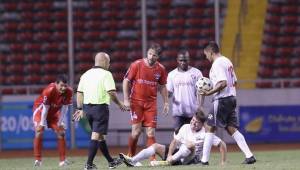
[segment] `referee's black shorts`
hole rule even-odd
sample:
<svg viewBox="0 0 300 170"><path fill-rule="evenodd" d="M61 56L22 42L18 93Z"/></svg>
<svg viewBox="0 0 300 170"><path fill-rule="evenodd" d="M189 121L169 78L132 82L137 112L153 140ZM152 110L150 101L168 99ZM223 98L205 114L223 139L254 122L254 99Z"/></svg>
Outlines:
<svg viewBox="0 0 300 170"><path fill-rule="evenodd" d="M108 130L109 116L109 109L107 104L84 104L83 108L87 118L90 126L92 130L92 132L97 132L103 135L106 135Z"/></svg>

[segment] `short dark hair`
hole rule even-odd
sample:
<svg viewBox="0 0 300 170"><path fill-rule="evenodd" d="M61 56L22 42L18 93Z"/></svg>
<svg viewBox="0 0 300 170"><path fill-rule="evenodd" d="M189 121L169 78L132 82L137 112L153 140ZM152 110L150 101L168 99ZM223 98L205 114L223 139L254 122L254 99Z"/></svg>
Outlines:
<svg viewBox="0 0 300 170"><path fill-rule="evenodd" d="M204 123L206 121L206 117L203 111L201 110L200 110L196 112L195 115L196 119L201 122Z"/></svg>
<svg viewBox="0 0 300 170"><path fill-rule="evenodd" d="M59 82L67 83L68 81L67 76L65 75L58 75L56 78L56 83L61 83Z"/></svg>
<svg viewBox="0 0 300 170"><path fill-rule="evenodd" d="M156 43L151 43L148 49L152 49L156 52L158 56L160 56L162 52L162 46L161 48L160 44Z"/></svg>
<svg viewBox="0 0 300 170"><path fill-rule="evenodd" d="M208 50L213 52L214 53L219 53L220 52L219 47L217 43L213 41L210 41L204 45L204 50Z"/></svg>
<svg viewBox="0 0 300 170"><path fill-rule="evenodd" d="M188 50L184 49L183 49L179 51L177 55L177 56L181 55L186 56L187 53L189 57L189 53Z"/></svg>

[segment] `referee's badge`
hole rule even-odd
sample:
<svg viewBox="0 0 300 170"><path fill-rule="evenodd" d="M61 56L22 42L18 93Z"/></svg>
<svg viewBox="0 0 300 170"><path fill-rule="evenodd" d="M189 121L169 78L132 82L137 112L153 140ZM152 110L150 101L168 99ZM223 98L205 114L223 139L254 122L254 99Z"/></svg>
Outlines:
<svg viewBox="0 0 300 170"><path fill-rule="evenodd" d="M208 119L211 119L209 120L213 119L213 115L212 114L208 114Z"/></svg>

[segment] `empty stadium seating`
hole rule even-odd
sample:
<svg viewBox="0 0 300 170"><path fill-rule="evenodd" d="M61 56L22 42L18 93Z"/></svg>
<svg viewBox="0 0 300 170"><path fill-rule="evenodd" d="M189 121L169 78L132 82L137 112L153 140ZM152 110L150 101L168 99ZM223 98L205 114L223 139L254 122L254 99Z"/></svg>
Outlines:
<svg viewBox="0 0 300 170"><path fill-rule="evenodd" d="M299 57L300 29L299 25L300 23L300 15L299 11L300 7L300 1L289 0L283 1L269 0L267 10L265 21L264 35L263 36L261 54L258 74L259 80L257 83L257 88L287 87L294 88L299 87L299 77L300 79L299 69L300 55ZM277 82L282 79L281 83Z"/></svg>
<svg viewBox="0 0 300 170"><path fill-rule="evenodd" d="M4 0L1 4L0 12L4 15L0 21L4 28L0 30L1 35L0 40L4 46L0 49L1 53L4 57L3 64L8 65L4 70L1 64L1 72L5 76L1 76L1 85L42 85L50 82L54 80L57 74L68 74L68 59L67 8L67 4L65 0L45 1L12 1ZM108 52L111 56L111 70L117 83L121 81L130 63L134 60L142 57L141 32L141 6L140 1L128 0L92 0L88 1L82 0L73 0L74 60L75 83L77 83L81 74L93 65L93 57L97 51L103 51ZM185 48L191 51L192 57L192 64L204 71L207 75L209 64L204 64L206 59L202 56L201 45L206 41L214 39L214 18L213 11L214 5L212 1L206 0L188 0L184 1L168 0L147 0L147 27L148 43L153 42L157 42L163 45L164 51L161 60L166 67L168 71L176 67L176 55L179 49ZM5 94L19 93L24 94L24 89L17 90L7 88L2 92ZM221 16L224 16L226 4L221 1ZM291 71L291 75L298 75L298 72ZM295 20L292 18L284 18L290 22ZM32 92L40 92L40 89L38 89ZM290 28L289 31L293 31L294 28ZM290 40L281 40L285 42Z"/></svg>

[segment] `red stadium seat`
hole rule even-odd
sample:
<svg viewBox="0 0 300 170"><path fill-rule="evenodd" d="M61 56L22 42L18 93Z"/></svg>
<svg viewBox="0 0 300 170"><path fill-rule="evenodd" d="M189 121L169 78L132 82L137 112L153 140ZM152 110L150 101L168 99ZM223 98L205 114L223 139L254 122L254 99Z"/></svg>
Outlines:
<svg viewBox="0 0 300 170"><path fill-rule="evenodd" d="M25 72L29 74L33 74L34 72L34 74L42 72L41 71L41 65L36 63L30 63L26 65L25 68Z"/></svg>
<svg viewBox="0 0 300 170"><path fill-rule="evenodd" d="M41 81L42 83L47 84L54 82L55 82L56 78L56 75L49 75L51 74L42 76Z"/></svg>
<svg viewBox="0 0 300 170"><path fill-rule="evenodd" d="M259 88L272 88L272 82L256 82L256 87Z"/></svg>
<svg viewBox="0 0 300 170"><path fill-rule="evenodd" d="M153 38L166 38L168 34L167 35L168 31L167 29L157 29L155 30L149 31L150 37Z"/></svg>
<svg viewBox="0 0 300 170"><path fill-rule="evenodd" d="M183 36L184 30L181 28L177 29L173 29L168 31L168 36L171 38L181 38Z"/></svg>
<svg viewBox="0 0 300 170"><path fill-rule="evenodd" d="M169 40L165 40L163 44L165 47L172 48L179 48L181 43L181 40L179 39L171 39Z"/></svg>
<svg viewBox="0 0 300 170"><path fill-rule="evenodd" d="M23 74L25 69L24 68L23 64L17 64L13 63L15 64L11 64L5 67L5 73L9 75L18 75Z"/></svg>

